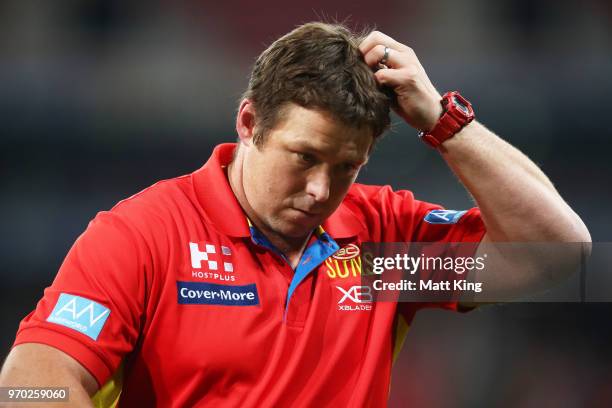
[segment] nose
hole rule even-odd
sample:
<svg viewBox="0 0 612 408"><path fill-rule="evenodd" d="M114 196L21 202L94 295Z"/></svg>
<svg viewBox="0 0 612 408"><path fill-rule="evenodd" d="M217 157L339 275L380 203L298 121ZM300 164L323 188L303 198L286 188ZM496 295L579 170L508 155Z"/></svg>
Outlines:
<svg viewBox="0 0 612 408"><path fill-rule="evenodd" d="M307 182L306 191L309 195L313 197L316 202L323 202L327 201L330 195L330 191L331 181L329 176L325 171L321 171L314 174L313 173Z"/></svg>

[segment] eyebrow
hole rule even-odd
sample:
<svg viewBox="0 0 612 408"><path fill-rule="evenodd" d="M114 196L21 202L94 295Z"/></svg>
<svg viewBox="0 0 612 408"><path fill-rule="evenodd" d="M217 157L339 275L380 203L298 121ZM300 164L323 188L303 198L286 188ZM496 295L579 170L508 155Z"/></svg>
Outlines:
<svg viewBox="0 0 612 408"><path fill-rule="evenodd" d="M316 155L321 155L321 150L319 149L308 141L303 140L293 142L296 143L289 146L290 148L303 150ZM347 162L361 166L363 166L368 163L369 159L369 155L367 155L364 160L358 157L353 160L345 160Z"/></svg>

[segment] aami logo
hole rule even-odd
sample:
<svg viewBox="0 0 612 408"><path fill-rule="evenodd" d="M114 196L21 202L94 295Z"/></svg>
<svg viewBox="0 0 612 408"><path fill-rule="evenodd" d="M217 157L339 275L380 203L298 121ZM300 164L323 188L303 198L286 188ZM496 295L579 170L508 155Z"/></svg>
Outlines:
<svg viewBox="0 0 612 408"><path fill-rule="evenodd" d="M424 221L425 221L431 224L456 224L459 220L467 211L445 210L432 210L424 216Z"/></svg>
<svg viewBox="0 0 612 408"><path fill-rule="evenodd" d="M365 310L371 310L372 308L371 304L373 301L372 289L368 286L352 286L347 290L341 287L337 286L336 287L341 293L341 297L338 303L338 310L346 311ZM354 305L344 304L347 300L356 304Z"/></svg>
<svg viewBox="0 0 612 408"><path fill-rule="evenodd" d="M78 331L88 336L94 340L96 340L110 313L109 309L98 303L83 297L61 293L53 310L47 320L49 322L65 326Z"/></svg>
<svg viewBox="0 0 612 408"><path fill-rule="evenodd" d="M215 245L203 243L199 244L195 242L189 242L190 255L191 261L191 267L195 269L201 269L192 271L192 277L197 278L210 279L222 281L235 281L235 276L233 276L234 268L231 258L232 253L229 247L221 245L220 248Z"/></svg>

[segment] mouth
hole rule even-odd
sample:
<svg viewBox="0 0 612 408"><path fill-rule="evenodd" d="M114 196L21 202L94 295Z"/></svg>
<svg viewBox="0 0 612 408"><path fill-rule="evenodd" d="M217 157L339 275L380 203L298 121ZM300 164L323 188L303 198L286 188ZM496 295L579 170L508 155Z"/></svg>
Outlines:
<svg viewBox="0 0 612 408"><path fill-rule="evenodd" d="M307 217L310 218L315 218L321 215L320 214L320 213L313 212L300 209L296 208L293 208L293 209L302 215Z"/></svg>

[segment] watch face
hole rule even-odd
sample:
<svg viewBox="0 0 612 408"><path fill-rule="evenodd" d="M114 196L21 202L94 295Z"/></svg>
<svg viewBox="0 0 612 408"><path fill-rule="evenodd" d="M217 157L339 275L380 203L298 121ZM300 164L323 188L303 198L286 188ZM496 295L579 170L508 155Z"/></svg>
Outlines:
<svg viewBox="0 0 612 408"><path fill-rule="evenodd" d="M469 110L467 106L461 102L458 98L453 96L453 101L456 107L460 110L467 116L469 116Z"/></svg>

